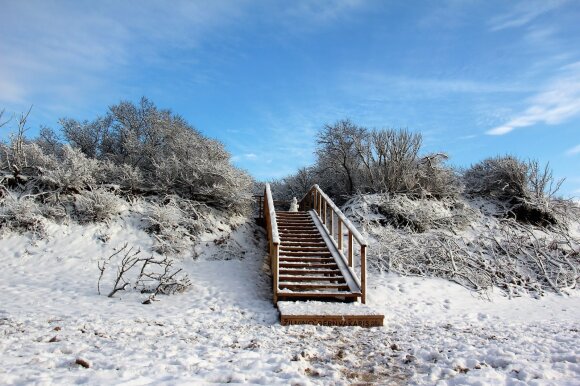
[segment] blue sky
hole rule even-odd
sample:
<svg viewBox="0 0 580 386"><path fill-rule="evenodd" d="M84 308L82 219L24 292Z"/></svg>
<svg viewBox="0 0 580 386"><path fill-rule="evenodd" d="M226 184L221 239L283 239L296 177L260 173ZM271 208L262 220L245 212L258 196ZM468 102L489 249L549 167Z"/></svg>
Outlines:
<svg viewBox="0 0 580 386"><path fill-rule="evenodd" d="M467 166L488 156L510 153L551 163L556 176L568 178L561 192L580 197L580 1L360 1L356 0L236 1L0 1L0 106L10 114L21 112L34 105L30 121L30 135L34 135L42 124L58 129L58 118L92 119L120 100L138 101L142 95L179 114L205 134L222 140L234 156L234 162L260 179L279 178L313 162L314 137L319 127L346 117L366 127L404 127L424 133L425 151L446 151L455 165Z"/></svg>

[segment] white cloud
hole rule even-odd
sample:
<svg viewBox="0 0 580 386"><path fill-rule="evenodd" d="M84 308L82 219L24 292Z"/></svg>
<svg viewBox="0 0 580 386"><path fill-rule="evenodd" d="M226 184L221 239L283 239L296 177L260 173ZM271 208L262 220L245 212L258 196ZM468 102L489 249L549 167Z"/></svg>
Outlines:
<svg viewBox="0 0 580 386"><path fill-rule="evenodd" d="M218 0L210 2L172 1L170 5L152 1L128 2L106 1L89 4L85 2L50 2L33 0L24 2L9 2L3 6L0 27L0 103L37 104L39 99L58 100L65 104L77 104L84 99L90 98L94 102L96 96L114 94L117 99L124 89L132 86L123 84L127 74L131 74L134 67L149 65L167 69L180 65L167 52L175 48L185 50L198 49L205 40L222 36L226 27L236 23L244 9L245 1L236 2L234 6L228 0Z"/></svg>
<svg viewBox="0 0 580 386"><path fill-rule="evenodd" d="M571 156L575 155L580 154L580 144L572 148L567 151L566 152L567 155Z"/></svg>
<svg viewBox="0 0 580 386"><path fill-rule="evenodd" d="M256 154L252 153L246 153L248 154L244 154L244 157L249 160L256 160L258 158Z"/></svg>
<svg viewBox="0 0 580 386"><path fill-rule="evenodd" d="M497 31L510 28L520 27L530 23L540 16L562 6L567 0L525 0L518 3L509 11L493 18L489 22L489 26L492 31Z"/></svg>
<svg viewBox="0 0 580 386"><path fill-rule="evenodd" d="M285 12L288 17L304 20L305 19L312 22L323 23L333 22L345 16L349 15L350 12L359 8L365 3L361 0L303 0L301 1L294 1L289 3L290 5Z"/></svg>
<svg viewBox="0 0 580 386"><path fill-rule="evenodd" d="M580 61L562 68L561 75L551 82L543 91L532 97L529 101L529 106L523 111L504 124L496 127L486 132L489 135L504 135L516 129L541 124L553 125L561 123L575 116L580 114Z"/></svg>

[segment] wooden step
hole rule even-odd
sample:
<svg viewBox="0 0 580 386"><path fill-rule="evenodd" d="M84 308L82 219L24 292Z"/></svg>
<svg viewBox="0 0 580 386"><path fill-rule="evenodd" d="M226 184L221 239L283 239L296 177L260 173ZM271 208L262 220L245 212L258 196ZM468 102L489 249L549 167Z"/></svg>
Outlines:
<svg viewBox="0 0 580 386"><path fill-rule="evenodd" d="M299 239L316 238L322 240L323 240L319 233L316 231L296 231L281 229L283 230L279 230L279 234L282 236L287 236L287 237L296 239L301 240Z"/></svg>
<svg viewBox="0 0 580 386"><path fill-rule="evenodd" d="M279 268L279 275L343 275L339 269L303 269L283 268Z"/></svg>
<svg viewBox="0 0 580 386"><path fill-rule="evenodd" d="M281 242L281 246L296 247L294 246L315 247L326 247L327 249L327 245L322 241L317 241L307 240L309 241L303 240L305 241L297 240L286 240Z"/></svg>
<svg viewBox="0 0 580 386"><path fill-rule="evenodd" d="M314 242L324 242L324 239L318 234L313 233L307 234L302 234L288 233L280 236L287 241L301 242L299 241Z"/></svg>
<svg viewBox="0 0 580 386"><path fill-rule="evenodd" d="M310 231L316 231L318 234L318 229L313 225L302 225L290 224L286 225L282 224L278 226L278 230L286 230L284 229L295 231L303 230Z"/></svg>
<svg viewBox="0 0 580 386"><path fill-rule="evenodd" d="M383 326L384 322L384 315L367 306L356 303L352 303L342 304L334 302L327 302L313 301L308 303L306 308L301 301L296 302L282 301L277 303L280 311L280 321L282 325L310 324L314 325L333 326L345 326L378 327Z"/></svg>
<svg viewBox="0 0 580 386"><path fill-rule="evenodd" d="M280 281L288 282L299 281L332 281L345 282L344 276L320 276L288 275L280 275L279 278Z"/></svg>
<svg viewBox="0 0 580 386"><path fill-rule="evenodd" d="M336 263L305 263L285 262L279 262L279 267L288 268L307 268L311 269L320 268L325 268L334 269L339 267Z"/></svg>
<svg viewBox="0 0 580 386"><path fill-rule="evenodd" d="M293 292L283 290L277 291L279 297L292 298L334 298L338 297L351 298L356 298L361 297L361 293L356 292L340 291L326 291L322 292L318 291L307 291Z"/></svg>
<svg viewBox="0 0 580 386"><path fill-rule="evenodd" d="M329 251L327 246L302 246L304 245L297 246L281 245L280 247L280 251L285 251L306 252L311 252L322 251L326 252Z"/></svg>
<svg viewBox="0 0 580 386"><path fill-rule="evenodd" d="M332 255L330 251L326 250L327 251L311 251L313 252L307 251L283 251L285 252L280 251L280 256L297 257L326 257L330 258Z"/></svg>
<svg viewBox="0 0 580 386"><path fill-rule="evenodd" d="M300 257L300 258L284 256L280 256L279 261L280 263L284 262L285 263L292 262L299 263L303 262L304 263L334 263L334 259L333 259L326 257Z"/></svg>
<svg viewBox="0 0 580 386"><path fill-rule="evenodd" d="M333 290L333 292L337 290L342 290L347 291L349 288L347 284L335 283L309 283L287 282L279 282L278 285L281 290L286 289L294 291L315 290Z"/></svg>

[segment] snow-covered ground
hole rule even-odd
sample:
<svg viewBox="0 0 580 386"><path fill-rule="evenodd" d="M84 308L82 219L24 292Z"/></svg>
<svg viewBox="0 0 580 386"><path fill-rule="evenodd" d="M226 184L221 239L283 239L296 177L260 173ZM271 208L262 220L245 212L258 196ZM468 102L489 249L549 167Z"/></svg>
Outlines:
<svg viewBox="0 0 580 386"><path fill-rule="evenodd" d="M491 292L490 299L482 299L462 287L444 280L402 277L369 273L369 304L385 314L385 326L381 328L294 326L283 327L278 324L278 313L271 303L270 282L264 267L264 244L262 231L250 224L242 225L216 245L213 241L217 236L209 234L197 249L199 260L187 259L181 264L192 280L193 286L183 294L159 297L160 301L143 306L144 295L130 291L113 298L97 295L98 261L126 242L146 250L154 244L151 237L140 229L138 220L129 216L107 224L62 226L49 225L49 240L32 241L28 236L4 235L0 243L0 384L123 384L127 385L225 383L284 384L347 384L359 382L375 382L381 384L574 384L580 384L580 293L567 297L549 295L539 300L528 298L507 299ZM78 358L88 362L89 369L74 363Z"/></svg>

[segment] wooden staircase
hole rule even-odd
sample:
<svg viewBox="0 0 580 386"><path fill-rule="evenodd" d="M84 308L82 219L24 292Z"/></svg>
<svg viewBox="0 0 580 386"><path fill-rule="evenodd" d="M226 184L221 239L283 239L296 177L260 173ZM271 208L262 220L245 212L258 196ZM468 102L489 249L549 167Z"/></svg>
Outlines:
<svg viewBox="0 0 580 386"><path fill-rule="evenodd" d="M350 278L350 271L343 272L339 266L310 213L303 211L301 212L277 212L276 217L280 239L279 255L278 300L317 298L324 298L355 299L361 296L360 290L355 286L348 285L345 275Z"/></svg>
<svg viewBox="0 0 580 386"><path fill-rule="evenodd" d="M276 211L269 186L266 184L263 203L263 216L268 235L270 260L272 273L274 302L298 302L317 301L315 308L324 308L322 302L354 302L359 299L362 303L366 303L366 251L367 243L353 225L316 184L300 202L300 212ZM282 324L360 325L366 327L382 325L384 316L365 308L355 307L353 315L346 312L350 307L335 308L341 310L339 315L313 313L311 307L300 307L307 303L295 304L288 304L280 308ZM354 243L359 243L358 264L355 263ZM357 267L360 275L354 273ZM283 310L289 310L286 316ZM295 314L300 311L306 314Z"/></svg>

